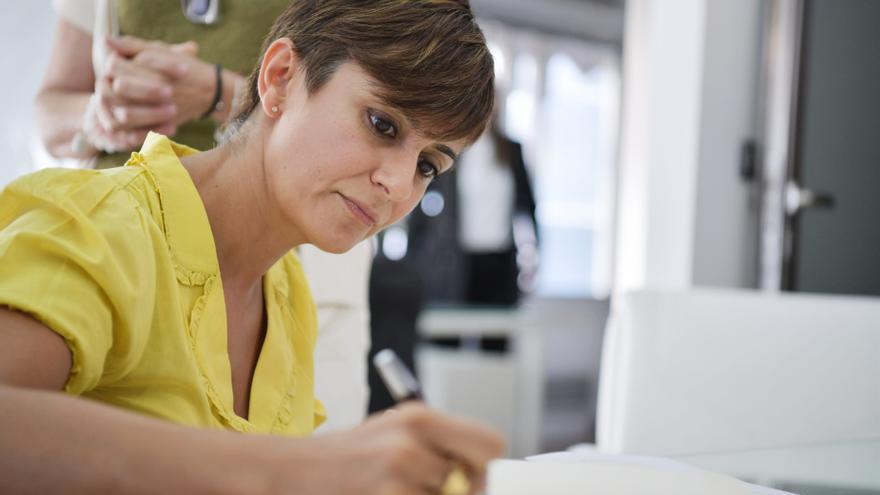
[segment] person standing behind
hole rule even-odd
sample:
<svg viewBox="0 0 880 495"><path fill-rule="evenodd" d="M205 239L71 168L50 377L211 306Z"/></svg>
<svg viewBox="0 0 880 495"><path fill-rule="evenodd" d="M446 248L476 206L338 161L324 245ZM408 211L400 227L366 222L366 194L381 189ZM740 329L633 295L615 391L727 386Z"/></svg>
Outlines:
<svg viewBox="0 0 880 495"><path fill-rule="evenodd" d="M98 168L117 166L128 158L128 152L137 149L148 131L162 132L179 141L200 149L208 149L215 144L215 132L230 116L236 88L241 88L244 74L257 61L259 44L272 22L289 2L281 0L254 2L239 0L196 2L169 0L55 0L54 5L60 17L55 43L42 87L36 99L36 117L46 150L53 156L94 160ZM215 4L220 10L216 19L197 17L188 6L196 3Z"/></svg>
<svg viewBox="0 0 880 495"><path fill-rule="evenodd" d="M461 164L457 175L459 242L465 257L465 286L463 299L466 303L505 306L515 305L519 300L523 287L529 287L536 268L537 238L536 203L523 157L521 145L502 134L496 121L461 158Z"/></svg>
<svg viewBox="0 0 880 495"><path fill-rule="evenodd" d="M138 149L149 131L159 132L196 149L213 149L221 130L233 114L235 96L243 90L245 74L258 62L260 43L279 14L289 5L290 0L192 0L53 0L59 19L53 48L43 83L35 101L36 121L45 147L53 157L77 159L83 167L107 168L123 165L131 151ZM328 419L321 427L323 431L353 426L364 419L367 409L366 356L369 346L367 290L371 258L370 243L361 243L344 255L332 255L306 245L298 248L318 308L319 336L316 351L316 389L328 411Z"/></svg>

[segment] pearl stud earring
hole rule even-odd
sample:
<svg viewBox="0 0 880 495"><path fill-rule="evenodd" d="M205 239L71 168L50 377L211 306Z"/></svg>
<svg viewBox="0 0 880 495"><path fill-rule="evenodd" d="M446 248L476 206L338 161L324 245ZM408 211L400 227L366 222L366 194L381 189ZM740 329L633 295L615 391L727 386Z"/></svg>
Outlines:
<svg viewBox="0 0 880 495"><path fill-rule="evenodd" d="M277 106L273 106L272 105L271 110L273 113L277 113L279 109L278 108Z"/></svg>

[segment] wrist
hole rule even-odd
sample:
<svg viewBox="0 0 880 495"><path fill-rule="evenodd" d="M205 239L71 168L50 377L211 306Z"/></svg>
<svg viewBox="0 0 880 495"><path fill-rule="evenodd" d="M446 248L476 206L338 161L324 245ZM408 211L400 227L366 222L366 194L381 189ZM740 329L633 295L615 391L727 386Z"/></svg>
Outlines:
<svg viewBox="0 0 880 495"><path fill-rule="evenodd" d="M326 471L326 466L322 465L327 456L322 453L320 447L326 441L314 437L300 438L256 434L240 436L241 442L234 448L229 450L234 460L233 464L226 470L227 486L223 493L232 493L244 495L269 495L281 493L293 493L306 495L334 493L339 491L327 490L326 483L321 482L327 478L322 476Z"/></svg>
<svg viewBox="0 0 880 495"><path fill-rule="evenodd" d="M205 119L214 116L215 113L222 111L223 103L222 97L224 92L223 75L223 70L221 64L215 64L212 69L214 74L214 82L212 98L206 110L198 119Z"/></svg>
<svg viewBox="0 0 880 495"><path fill-rule="evenodd" d="M205 450L199 458L203 476L197 476L209 483L201 484L194 493L207 493L225 495L260 495L273 493L270 489L272 482L271 470L272 458L266 455L267 448L266 441L270 437L263 435L242 435L234 432L205 432L212 440L204 443ZM190 470L199 469L191 465Z"/></svg>
<svg viewBox="0 0 880 495"><path fill-rule="evenodd" d="M215 110L210 116L219 124L224 124L234 117L235 104L244 86L244 78L232 71L223 68L221 75L223 92Z"/></svg>

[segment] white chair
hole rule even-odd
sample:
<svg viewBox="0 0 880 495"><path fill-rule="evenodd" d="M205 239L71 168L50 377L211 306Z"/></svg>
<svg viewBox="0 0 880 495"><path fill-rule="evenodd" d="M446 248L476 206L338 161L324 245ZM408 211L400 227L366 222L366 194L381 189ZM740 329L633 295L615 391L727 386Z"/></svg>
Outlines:
<svg viewBox="0 0 880 495"><path fill-rule="evenodd" d="M597 421L597 446L602 452L667 456L677 456L846 442L880 441L880 298L782 294L748 291L698 289L687 291L641 291L626 294L614 301L603 350Z"/></svg>

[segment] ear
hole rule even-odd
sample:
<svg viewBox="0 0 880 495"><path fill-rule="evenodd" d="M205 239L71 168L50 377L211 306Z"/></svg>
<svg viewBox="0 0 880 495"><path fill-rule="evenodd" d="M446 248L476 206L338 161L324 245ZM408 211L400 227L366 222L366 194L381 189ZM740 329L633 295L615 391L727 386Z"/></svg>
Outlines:
<svg viewBox="0 0 880 495"><path fill-rule="evenodd" d="M291 81L299 70L299 61L290 39L281 38L271 43L264 54L260 67L258 82L258 90L261 100L260 104L264 113L271 118L278 116L283 102L287 98Z"/></svg>

